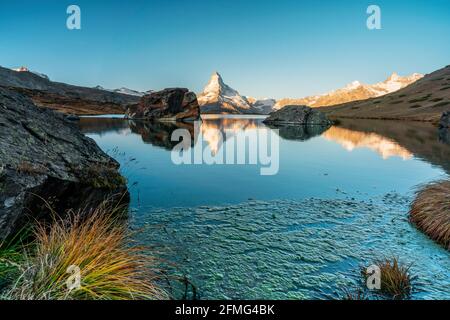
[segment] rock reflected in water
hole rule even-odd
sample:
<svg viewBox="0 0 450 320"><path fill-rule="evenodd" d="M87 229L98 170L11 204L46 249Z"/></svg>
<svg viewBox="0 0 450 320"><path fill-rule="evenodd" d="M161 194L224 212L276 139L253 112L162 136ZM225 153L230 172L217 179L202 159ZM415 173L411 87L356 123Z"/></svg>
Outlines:
<svg viewBox="0 0 450 320"><path fill-rule="evenodd" d="M290 140L305 141L317 136L320 136L331 127L327 125L268 125L271 129L278 130L279 136L286 140Z"/></svg>

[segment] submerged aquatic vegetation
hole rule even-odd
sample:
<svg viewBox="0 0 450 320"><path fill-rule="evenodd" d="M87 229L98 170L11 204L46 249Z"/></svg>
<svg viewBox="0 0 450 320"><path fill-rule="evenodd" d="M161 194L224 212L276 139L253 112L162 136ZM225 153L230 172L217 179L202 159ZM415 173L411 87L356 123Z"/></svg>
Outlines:
<svg viewBox="0 0 450 320"><path fill-rule="evenodd" d="M413 223L433 240L442 245L448 250L450 250L450 180L443 180L430 183L421 188L417 193L409 213L411 222Z"/></svg>
<svg viewBox="0 0 450 320"><path fill-rule="evenodd" d="M117 220L116 208L112 208L106 203L94 210L74 213L65 219L56 218L51 224L38 223L34 230L34 242L20 254L22 258L17 267L17 278L5 296L10 299L156 299L167 298L167 294L155 283L159 280L156 259L143 252L144 248L134 246L130 243L126 225ZM79 270L79 285L74 287L70 286L74 270Z"/></svg>
<svg viewBox="0 0 450 320"><path fill-rule="evenodd" d="M158 248L161 259L175 263L176 267L164 266L170 275L186 275L196 287L199 299L341 299L344 294L343 288L350 290L361 282L360 263L384 257L400 257L403 264L409 265L414 262L411 274L421 280L413 283L412 299L445 299L448 295L448 284L450 280L448 252L428 241L405 219L411 198L392 193L381 197L372 202L347 199L319 199L262 201L254 200L244 203L222 206L202 206L193 208L171 208L169 216L167 208L156 208L134 216L130 223L134 229L146 228L146 232L136 233L137 241ZM377 292L366 292L370 299L389 299ZM176 291L174 296L178 298L182 295Z"/></svg>

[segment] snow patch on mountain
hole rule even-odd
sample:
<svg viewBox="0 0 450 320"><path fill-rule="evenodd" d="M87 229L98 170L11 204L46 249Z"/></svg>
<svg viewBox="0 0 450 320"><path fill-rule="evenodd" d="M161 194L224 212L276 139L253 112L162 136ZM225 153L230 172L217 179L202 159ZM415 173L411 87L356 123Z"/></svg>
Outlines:
<svg viewBox="0 0 450 320"><path fill-rule="evenodd" d="M263 98L265 99L255 100L252 104L253 108L254 108L260 112L258 113L264 114L268 114L272 112L275 105L277 101L275 99L267 98Z"/></svg>
<svg viewBox="0 0 450 320"><path fill-rule="evenodd" d="M418 80L424 76L422 74L414 73L412 75L404 77L399 76L395 71L392 75L387 78L384 82L380 82L376 84L367 87L373 91L376 96L379 96L394 92L399 90Z"/></svg>
<svg viewBox="0 0 450 320"><path fill-rule="evenodd" d="M48 76L44 74L33 71L31 71L26 67L22 66L22 67L10 69L17 72L29 72L34 74L40 77L45 79L50 80Z"/></svg>
<svg viewBox="0 0 450 320"><path fill-rule="evenodd" d="M124 87L120 87L122 88L112 90L113 92L130 95L137 96L141 96L141 97L145 95L146 94L145 92L141 92Z"/></svg>
<svg viewBox="0 0 450 320"><path fill-rule="evenodd" d="M107 89L99 85L98 85L93 88L96 89L106 91L123 94L128 95L141 97L154 91L150 90L149 90L145 92L142 92L131 89L124 87L123 87L116 89Z"/></svg>

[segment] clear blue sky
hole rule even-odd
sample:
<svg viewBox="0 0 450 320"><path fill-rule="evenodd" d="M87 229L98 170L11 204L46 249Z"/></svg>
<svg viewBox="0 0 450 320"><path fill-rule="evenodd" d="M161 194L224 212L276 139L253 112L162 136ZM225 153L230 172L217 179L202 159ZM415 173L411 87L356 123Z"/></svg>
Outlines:
<svg viewBox="0 0 450 320"><path fill-rule="evenodd" d="M124 86L140 90L157 89L176 86L188 87L196 92L201 91L213 71L219 71L226 82L243 94L259 97L297 97L329 91L354 80L371 83L383 80L394 70L403 75L415 72L428 73L450 64L450 0L444 0L373 0L309 1L291 0L153 0L141 1L47 0L33 1L0 1L0 65L8 67L27 66L33 70L48 74L52 80L87 86L101 85L109 89ZM82 13L82 30L70 32L66 27L66 8L71 4L80 5ZM366 10L369 4L378 4L382 11L382 30L369 31L366 27Z"/></svg>

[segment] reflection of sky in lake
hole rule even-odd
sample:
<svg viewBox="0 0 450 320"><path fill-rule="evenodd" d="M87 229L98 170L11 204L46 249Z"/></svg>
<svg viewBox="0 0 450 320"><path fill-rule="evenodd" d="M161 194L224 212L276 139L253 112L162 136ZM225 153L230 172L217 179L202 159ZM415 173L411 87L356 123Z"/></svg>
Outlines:
<svg viewBox="0 0 450 320"><path fill-rule="evenodd" d="M126 156L117 158L123 165L122 170L132 183L137 182L136 190L133 194L133 204L137 205L137 193L142 206L170 207L175 206L192 206L206 204L238 203L250 199L266 200L275 199L294 199L311 197L332 198L347 195L357 198L365 198L394 191L404 194L409 192L418 184L438 178L444 174L443 170L413 156L412 153L391 139L375 134L369 134L333 127L320 136L316 136L306 141L299 141L280 138L279 174L272 176L261 176L259 165L174 165L171 160L171 153L166 149L154 146L150 143L144 143L140 135L131 132L125 125L119 129L100 132L91 131L87 134L94 139L104 151L116 148ZM214 135L208 136L208 127L218 129L263 126L261 119L253 120L227 120L206 119L203 124L203 137L215 147ZM136 158L136 162L125 164L128 157Z"/></svg>

